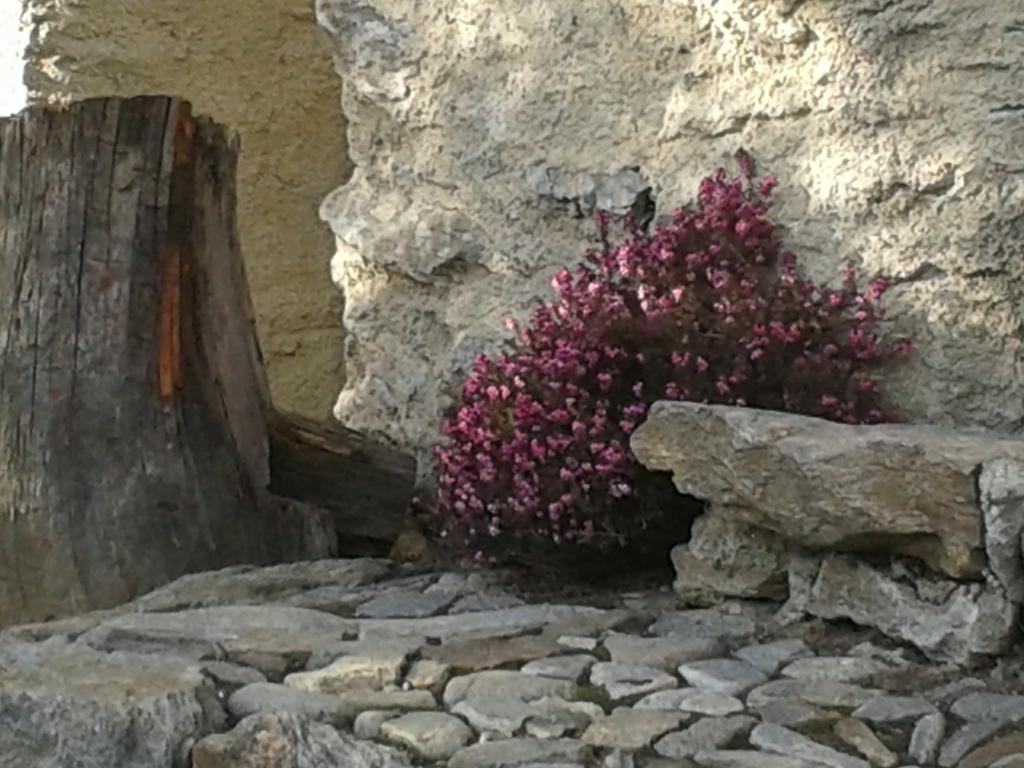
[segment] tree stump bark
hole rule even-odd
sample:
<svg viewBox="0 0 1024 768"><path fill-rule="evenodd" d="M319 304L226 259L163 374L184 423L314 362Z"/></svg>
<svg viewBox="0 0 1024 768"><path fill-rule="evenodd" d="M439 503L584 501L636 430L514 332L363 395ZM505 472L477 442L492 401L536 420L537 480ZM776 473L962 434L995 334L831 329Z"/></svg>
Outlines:
<svg viewBox="0 0 1024 768"><path fill-rule="evenodd" d="M115 605L186 573L238 563L264 563L326 554L308 543L309 520L290 519L265 491L269 478L267 421L270 404L236 232L234 187L236 148L219 125L191 116L188 103L165 97L90 100L64 109L34 108L0 122L0 626Z"/></svg>

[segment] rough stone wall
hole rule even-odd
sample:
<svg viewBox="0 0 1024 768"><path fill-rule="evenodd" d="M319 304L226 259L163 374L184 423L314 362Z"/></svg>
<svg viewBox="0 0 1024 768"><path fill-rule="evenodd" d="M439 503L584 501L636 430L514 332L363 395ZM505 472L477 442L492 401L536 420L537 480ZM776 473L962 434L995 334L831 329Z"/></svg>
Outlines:
<svg viewBox="0 0 1024 768"><path fill-rule="evenodd" d="M330 286L326 261L331 235L315 214L322 197L350 171L340 113L337 79L332 75L328 47L316 25L309 0L28 0L35 33L29 51L28 83L35 101L93 96L168 93L190 99L198 112L212 116L240 134L242 145L239 170L239 224L261 341L277 406L322 418L328 414L343 375L340 293Z"/></svg>
<svg viewBox="0 0 1024 768"><path fill-rule="evenodd" d="M438 418L474 355L505 336L501 318L551 294L546 284L554 267L575 262L594 236L589 214L595 205L624 211L644 185L652 185L661 212L693 199L698 180L745 146L764 170L780 177L778 216L810 276L836 281L845 262L895 281L888 303L893 325L914 335L919 353L895 383L899 402L913 420L1017 430L1024 422L1022 323L1024 319L1024 0L495 0L410 3L405 0L317 0L318 20L334 40L336 68L346 83L344 103L355 176L326 200L321 211L338 236L332 275L345 291L347 382L335 412L352 426L384 433L402 443L423 448L436 439Z"/></svg>

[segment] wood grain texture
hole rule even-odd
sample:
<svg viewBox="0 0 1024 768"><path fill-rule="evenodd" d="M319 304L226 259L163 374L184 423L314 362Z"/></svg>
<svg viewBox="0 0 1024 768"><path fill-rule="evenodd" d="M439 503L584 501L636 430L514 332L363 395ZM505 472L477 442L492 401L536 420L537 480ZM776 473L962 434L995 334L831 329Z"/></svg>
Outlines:
<svg viewBox="0 0 1024 768"><path fill-rule="evenodd" d="M0 626L114 605L185 573L243 562L260 563L327 554L334 547L322 527L331 521L286 512L293 507L269 497L268 393L236 231L234 185L237 148L219 125L192 117L187 103L166 97L88 100L65 109L35 108L0 122Z"/></svg>
<svg viewBox="0 0 1024 768"><path fill-rule="evenodd" d="M387 554L402 528L408 511L415 481L416 462L409 454L375 442L338 424L313 421L293 414L273 413L270 422L270 439L271 491L280 496L304 502L329 511L339 536L339 551L346 555Z"/></svg>

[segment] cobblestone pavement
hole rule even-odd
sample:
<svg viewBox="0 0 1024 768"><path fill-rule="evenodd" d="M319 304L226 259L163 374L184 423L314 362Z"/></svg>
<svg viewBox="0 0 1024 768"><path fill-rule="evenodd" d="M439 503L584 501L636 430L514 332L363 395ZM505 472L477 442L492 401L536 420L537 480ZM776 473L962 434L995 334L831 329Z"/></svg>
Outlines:
<svg viewBox="0 0 1024 768"><path fill-rule="evenodd" d="M1024 766L1024 688L1015 659L985 662L970 670L934 662L862 629L807 620L780 626L771 603L729 603L709 609L684 609L671 591L594 592L572 604L533 603L498 574L426 573L365 559L228 570L184 578L121 608L52 623L13 628L0 637L0 762L5 766L261 768L446 764L452 768L499 766L579 766L675 768L857 768L913 765L974 768Z"/></svg>

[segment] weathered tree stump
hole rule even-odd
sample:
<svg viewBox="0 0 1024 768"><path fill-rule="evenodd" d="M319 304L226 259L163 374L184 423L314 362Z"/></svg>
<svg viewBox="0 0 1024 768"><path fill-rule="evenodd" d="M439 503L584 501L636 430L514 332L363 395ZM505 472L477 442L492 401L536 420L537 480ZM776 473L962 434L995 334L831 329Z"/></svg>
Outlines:
<svg viewBox="0 0 1024 768"><path fill-rule="evenodd" d="M394 448L377 443L338 424L315 422L296 415L275 413L270 420L270 439L271 493L301 501L329 511L338 534L339 551L351 555L387 554L405 522L415 481L416 463L413 457Z"/></svg>
<svg viewBox="0 0 1024 768"><path fill-rule="evenodd" d="M258 563L323 555L307 542L309 521L281 513L286 504L268 497L268 394L237 237L234 187L236 150L219 125L192 117L187 103L167 97L90 100L64 109L34 108L0 123L0 625L45 618L117 604L185 573L243 562Z"/></svg>

